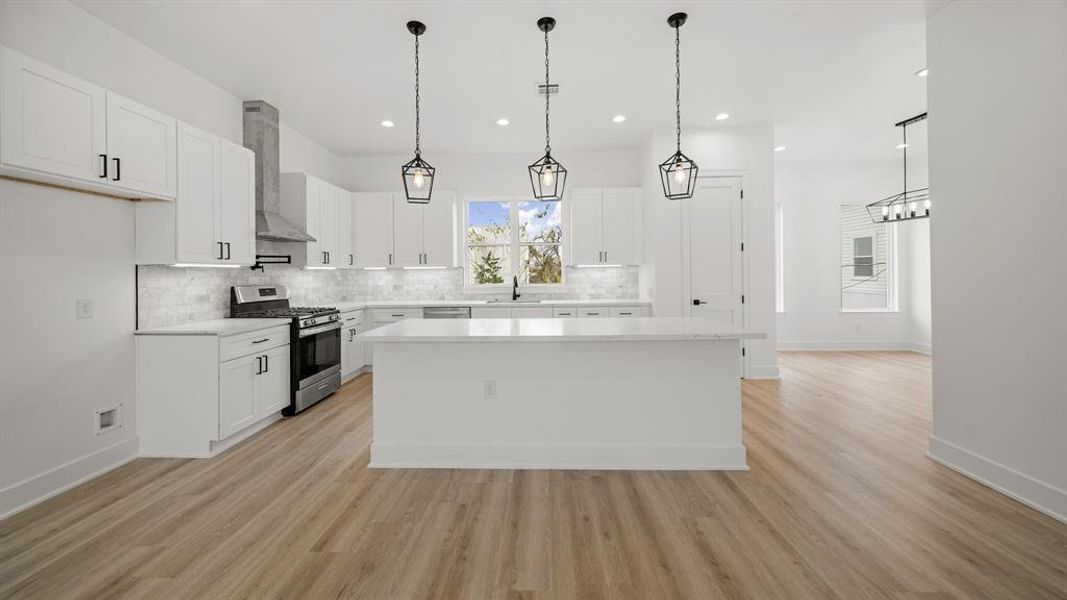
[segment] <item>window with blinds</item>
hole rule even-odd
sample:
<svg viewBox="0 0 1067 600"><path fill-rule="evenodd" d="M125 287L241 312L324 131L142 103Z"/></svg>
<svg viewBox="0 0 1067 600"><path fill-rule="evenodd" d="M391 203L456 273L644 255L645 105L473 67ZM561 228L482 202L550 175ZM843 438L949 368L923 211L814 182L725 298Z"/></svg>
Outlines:
<svg viewBox="0 0 1067 600"><path fill-rule="evenodd" d="M872 223L864 206L842 205L840 209L841 277L841 310L846 311L879 311L896 310L895 276L895 230L890 223Z"/></svg>

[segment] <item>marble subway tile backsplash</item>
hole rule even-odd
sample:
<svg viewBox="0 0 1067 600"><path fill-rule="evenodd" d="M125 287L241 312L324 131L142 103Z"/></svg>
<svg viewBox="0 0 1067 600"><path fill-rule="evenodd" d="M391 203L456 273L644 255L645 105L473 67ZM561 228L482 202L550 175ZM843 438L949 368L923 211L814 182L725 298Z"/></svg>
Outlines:
<svg viewBox="0 0 1067 600"><path fill-rule="evenodd" d="M270 265L263 271L252 271L246 267L236 269L157 266L138 266L138 325L142 329L225 317L229 316L230 287L236 285L284 284L290 289L292 304L324 306L343 301L438 300L472 300L489 299L492 295L465 292L463 288L463 269L429 270L308 270L282 265ZM539 293L519 288L525 299L636 299L638 295L638 269L634 267L617 268L566 268L566 287L559 292Z"/></svg>

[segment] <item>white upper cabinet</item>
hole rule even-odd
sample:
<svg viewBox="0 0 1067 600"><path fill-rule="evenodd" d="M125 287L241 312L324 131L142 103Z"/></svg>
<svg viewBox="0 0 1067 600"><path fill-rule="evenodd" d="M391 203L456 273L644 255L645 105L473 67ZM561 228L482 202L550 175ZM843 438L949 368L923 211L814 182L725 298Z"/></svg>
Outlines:
<svg viewBox="0 0 1067 600"><path fill-rule="evenodd" d="M637 214L639 207L639 190L632 188L597 188L593 189L574 189L568 199L570 214L570 236L571 255L570 265L629 265L638 263L639 220Z"/></svg>
<svg viewBox="0 0 1067 600"><path fill-rule="evenodd" d="M224 261L241 264L253 264L255 259L255 155L251 150L225 140L219 140L219 189L218 210L220 214L219 235L218 239L224 243L225 256Z"/></svg>
<svg viewBox="0 0 1067 600"><path fill-rule="evenodd" d="M353 193L355 229L356 261L357 266L367 268L382 268L394 265L393 236L394 232L393 219L393 194L389 192L383 193Z"/></svg>
<svg viewBox="0 0 1067 600"><path fill-rule="evenodd" d="M423 261L423 218L424 214L423 205L409 203L404 194L397 193L393 195L394 215L394 247L395 259L393 265L403 267L412 267L421 266Z"/></svg>
<svg viewBox="0 0 1067 600"><path fill-rule="evenodd" d="M137 248L137 263L142 264L250 264L254 263L255 245L254 153L247 149L180 122L177 128L177 197L174 203L142 202L136 206Z"/></svg>
<svg viewBox="0 0 1067 600"><path fill-rule="evenodd" d="M89 182L105 182L103 172L106 152L106 93L103 88L81 80L9 49L0 48L0 132L0 159L5 166L21 168Z"/></svg>
<svg viewBox="0 0 1067 600"><path fill-rule="evenodd" d="M108 179L113 186L157 196L174 197L176 189L176 119L108 91L107 96L107 139Z"/></svg>
<svg viewBox="0 0 1067 600"><path fill-rule="evenodd" d="M350 226L350 220L345 220L342 224L340 203L344 190L305 173L281 173L281 212L283 216L304 229L316 241L295 243L293 255L295 265L317 267L342 267L347 265L349 255L341 246L341 228Z"/></svg>
<svg viewBox="0 0 1067 600"><path fill-rule="evenodd" d="M28 178L127 197L174 199L177 190L176 119L6 48L0 49L0 170Z"/></svg>
<svg viewBox="0 0 1067 600"><path fill-rule="evenodd" d="M455 252L456 246L455 235L457 230L456 223L456 194L449 191L436 191L429 204L421 205L423 216L422 239L423 266L446 267L452 267L456 265Z"/></svg>
<svg viewBox="0 0 1067 600"><path fill-rule="evenodd" d="M338 215L339 232L337 266L343 268L355 268L354 225L352 199L352 194L346 190L339 189Z"/></svg>

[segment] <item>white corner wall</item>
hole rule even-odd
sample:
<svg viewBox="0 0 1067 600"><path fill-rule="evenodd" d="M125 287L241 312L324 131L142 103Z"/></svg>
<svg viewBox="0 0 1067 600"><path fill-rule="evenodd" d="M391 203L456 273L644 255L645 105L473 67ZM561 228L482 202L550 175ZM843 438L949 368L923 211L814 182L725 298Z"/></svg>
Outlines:
<svg viewBox="0 0 1067 600"><path fill-rule="evenodd" d="M0 179L0 328L5 338L0 354L0 519L137 456L134 343L132 334L135 324L134 203L83 193ZM0 43L235 142L242 142L242 107L239 99L117 30L69 2L0 2ZM341 160L285 125L281 126L282 170L304 170L334 182L341 180ZM95 410L121 404L122 429L97 436L94 428ZM93 300L94 318L75 319L75 300L83 297Z"/></svg>
<svg viewBox="0 0 1067 600"><path fill-rule="evenodd" d="M927 27L930 167L935 212L930 224L931 236L935 362L933 374L933 426L929 456L1061 520L1067 521L1067 334L1067 252L1064 248L1067 206L1067 2L953 2L932 16Z"/></svg>
<svg viewBox="0 0 1067 600"><path fill-rule="evenodd" d="M767 340L752 340L747 345L750 355L750 378L778 378L774 267L774 186L773 133L770 129L725 129L683 131L683 151L700 166L699 176L722 175L742 175L745 187L743 222L747 262L746 281L749 329L767 334ZM681 316L688 313L683 295L681 231L683 201L669 201L663 195L657 165L675 150L674 131L655 131L643 150L639 171L642 177L644 226L644 262L641 273L642 297L653 300L656 314L660 316Z"/></svg>
<svg viewBox="0 0 1067 600"><path fill-rule="evenodd" d="M785 312L778 315L778 348L784 350L862 350L885 349L930 352L929 224L925 219L891 225L897 229L898 312L841 312L841 284L840 205L864 205L900 191L903 184L901 160L869 162L778 162L775 166L775 195L782 208L785 248L784 254ZM926 156L908 157L909 189L927 186Z"/></svg>

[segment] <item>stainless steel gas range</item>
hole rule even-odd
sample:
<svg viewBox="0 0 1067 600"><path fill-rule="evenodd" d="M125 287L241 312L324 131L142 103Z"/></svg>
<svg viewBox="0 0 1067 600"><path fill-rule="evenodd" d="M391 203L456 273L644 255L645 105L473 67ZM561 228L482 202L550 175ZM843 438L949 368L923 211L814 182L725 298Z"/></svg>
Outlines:
<svg viewBox="0 0 1067 600"><path fill-rule="evenodd" d="M290 320L291 360L291 382L290 407L282 412L287 415L296 414L315 404L339 389L341 382L341 327L339 311L332 307L290 307L288 289L283 285L265 285L261 286L235 286L231 288L231 317L243 318L285 318Z"/></svg>

